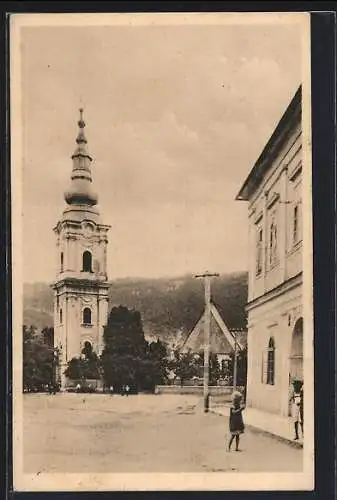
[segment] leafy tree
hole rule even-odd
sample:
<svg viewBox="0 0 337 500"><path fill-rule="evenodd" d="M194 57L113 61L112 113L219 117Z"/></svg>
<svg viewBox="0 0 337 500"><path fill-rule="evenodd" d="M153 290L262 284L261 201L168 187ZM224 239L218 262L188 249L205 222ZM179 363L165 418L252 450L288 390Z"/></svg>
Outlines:
<svg viewBox="0 0 337 500"><path fill-rule="evenodd" d="M180 378L181 387L185 383L183 382L194 377L198 375L200 364L198 359L190 350L186 353L181 353L178 348L174 352L174 357L171 361L169 365L170 369L175 373L176 377Z"/></svg>
<svg viewBox="0 0 337 500"><path fill-rule="evenodd" d="M237 385L240 386L246 386L247 380L247 349L245 346L245 348L238 352L237 355ZM234 368L234 353L230 355L231 359L229 365L230 374L233 378Z"/></svg>
<svg viewBox="0 0 337 500"><path fill-rule="evenodd" d="M75 357L70 360L65 371L65 375L69 378L73 380L80 379L98 379L100 376L100 361L97 355L93 350L90 342L86 342L81 352L82 356L80 357Z"/></svg>
<svg viewBox="0 0 337 500"><path fill-rule="evenodd" d="M67 377L73 380L80 379L85 376L84 375L83 364L84 359L83 361L81 358L75 357L68 362L65 372L66 377Z"/></svg>
<svg viewBox="0 0 337 500"><path fill-rule="evenodd" d="M53 382L53 362L54 358L53 349L47 345L37 336L35 326L28 327L24 324L23 329L23 384L24 388L30 391L34 391L43 390L44 386Z"/></svg>
<svg viewBox="0 0 337 500"><path fill-rule="evenodd" d="M217 354L210 352L209 359L209 381L210 385L217 385L217 383L221 376L221 370L217 355ZM198 360L198 364L200 368L199 370L199 374L203 377L204 356L204 352L202 351L199 355Z"/></svg>
<svg viewBox="0 0 337 500"><path fill-rule="evenodd" d="M52 327L44 327L42 330L41 334L42 334L44 344L52 348L53 348L54 344L54 328Z"/></svg>

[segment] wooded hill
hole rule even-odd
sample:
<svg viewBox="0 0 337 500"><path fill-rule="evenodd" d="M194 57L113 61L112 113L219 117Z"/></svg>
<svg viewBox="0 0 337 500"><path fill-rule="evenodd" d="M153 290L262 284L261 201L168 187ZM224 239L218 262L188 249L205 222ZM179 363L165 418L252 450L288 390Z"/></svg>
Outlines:
<svg viewBox="0 0 337 500"><path fill-rule="evenodd" d="M203 312L204 302L204 292L202 279L195 279L191 274L178 278L141 279L129 278L121 279L111 282L109 294L109 310L114 306L122 305L138 310L141 314L146 338L159 338L171 344L185 338L193 328ZM223 275L212 281L212 299L229 329L239 329L246 328L246 315L244 308L247 301L247 282L248 276L246 272ZM24 324L33 325L39 328L53 325L53 291L47 283L24 284Z"/></svg>

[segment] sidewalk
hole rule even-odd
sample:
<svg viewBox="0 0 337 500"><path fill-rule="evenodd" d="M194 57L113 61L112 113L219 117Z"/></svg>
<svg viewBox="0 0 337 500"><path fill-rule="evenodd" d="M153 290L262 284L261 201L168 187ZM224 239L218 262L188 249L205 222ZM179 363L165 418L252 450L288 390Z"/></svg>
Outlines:
<svg viewBox="0 0 337 500"><path fill-rule="evenodd" d="M294 431L292 419L288 417L283 417L274 414L261 411L247 406L243 413L245 425L252 430L266 434L267 434L279 440L286 442L291 445L298 448L303 448L303 441L301 436L298 441L294 441L293 436ZM229 416L229 406L222 405L218 406L215 405L210 407L210 411L213 413L224 416Z"/></svg>

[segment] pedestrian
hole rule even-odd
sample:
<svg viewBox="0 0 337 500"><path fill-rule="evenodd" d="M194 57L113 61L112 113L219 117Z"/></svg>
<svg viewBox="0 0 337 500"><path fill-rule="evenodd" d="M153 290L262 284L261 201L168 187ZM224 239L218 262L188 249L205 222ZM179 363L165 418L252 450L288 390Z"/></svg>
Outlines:
<svg viewBox="0 0 337 500"><path fill-rule="evenodd" d="M128 384L125 386L125 391L127 397L129 394L129 392L130 388Z"/></svg>
<svg viewBox="0 0 337 500"><path fill-rule="evenodd" d="M227 448L227 452L231 451L231 446L235 438L236 447L235 451L242 451L239 448L240 435L244 432L244 424L243 420L242 413L245 407L242 403L242 394L236 390L232 395L232 403L230 409L229 426L230 436Z"/></svg>
<svg viewBox="0 0 337 500"><path fill-rule="evenodd" d="M303 434L303 424L301 416L301 388L298 383L294 383L294 389L291 395L290 400L292 406L291 407L291 414L294 426L294 434L295 432L294 440L298 440L299 438L299 434L298 429L300 424L302 432L302 436Z"/></svg>

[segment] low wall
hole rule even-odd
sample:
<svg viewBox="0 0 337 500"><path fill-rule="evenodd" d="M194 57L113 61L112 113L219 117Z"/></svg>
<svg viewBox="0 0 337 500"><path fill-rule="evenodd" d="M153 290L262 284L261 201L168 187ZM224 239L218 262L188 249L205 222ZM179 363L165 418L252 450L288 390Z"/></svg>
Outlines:
<svg viewBox="0 0 337 500"><path fill-rule="evenodd" d="M199 395L199 396L203 395L203 386L187 386L165 385L160 385L156 387L156 394L178 394L182 395L184 394ZM230 401L233 390L233 387L229 386L209 386L209 393L213 400L214 398L214 403L219 404ZM243 388L239 388L239 387L235 389L243 392Z"/></svg>

